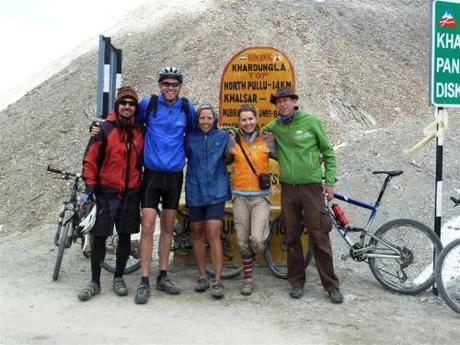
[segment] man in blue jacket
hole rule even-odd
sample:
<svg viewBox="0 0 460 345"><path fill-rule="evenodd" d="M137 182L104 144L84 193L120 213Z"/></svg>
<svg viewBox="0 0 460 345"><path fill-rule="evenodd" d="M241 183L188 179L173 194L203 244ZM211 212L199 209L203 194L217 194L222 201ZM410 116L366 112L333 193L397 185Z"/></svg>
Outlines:
<svg viewBox="0 0 460 345"><path fill-rule="evenodd" d="M146 304L150 296L149 278L153 246L153 236L156 218L158 214L158 206L161 201L162 207L160 221L159 258L159 274L156 281L156 289L172 294L180 294L180 289L174 285L167 275L168 261L173 235L173 226L176 215L183 182L183 170L185 163L184 135L191 130L195 121L196 113L190 100L179 97L183 79L182 72L174 67L167 67L158 74L159 96L145 97L139 104L138 122L146 126L144 145L144 172L142 190L142 229L140 243L141 265L142 277L137 289L135 300L136 304ZM155 106L151 107L153 97L155 97Z"/></svg>

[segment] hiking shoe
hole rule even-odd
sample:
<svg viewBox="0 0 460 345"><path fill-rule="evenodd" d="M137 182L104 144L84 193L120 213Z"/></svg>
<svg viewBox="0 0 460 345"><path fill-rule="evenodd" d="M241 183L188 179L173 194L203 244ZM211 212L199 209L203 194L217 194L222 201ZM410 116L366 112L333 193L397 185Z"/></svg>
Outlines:
<svg viewBox="0 0 460 345"><path fill-rule="evenodd" d="M171 280L168 276L162 276L161 278L157 279L156 288L158 290L163 291L167 293L172 295L176 295L180 293L181 289L176 286Z"/></svg>
<svg viewBox="0 0 460 345"><path fill-rule="evenodd" d="M135 303L138 304L145 304L147 303L150 296L150 286L147 284L143 282L140 282L137 288L135 299Z"/></svg>
<svg viewBox="0 0 460 345"><path fill-rule="evenodd" d="M289 290L289 294L291 298L299 299L300 298L303 296L303 288L301 287L293 287Z"/></svg>
<svg viewBox="0 0 460 345"><path fill-rule="evenodd" d="M121 277L117 277L113 279L113 289L118 296L126 296L128 293L128 291L123 278Z"/></svg>
<svg viewBox="0 0 460 345"><path fill-rule="evenodd" d="M252 294L253 290L253 282L249 281L244 281L240 289L241 294L247 296Z"/></svg>
<svg viewBox="0 0 460 345"><path fill-rule="evenodd" d="M95 282L89 282L80 292L78 295L78 299L81 301L87 301L93 297L94 296L100 293L101 289L99 285Z"/></svg>
<svg viewBox="0 0 460 345"><path fill-rule="evenodd" d="M224 296L224 286L222 282L223 281L217 281L213 283L211 288L212 290L212 292L211 293L214 298L219 299L223 298Z"/></svg>
<svg viewBox="0 0 460 345"><path fill-rule="evenodd" d="M343 296L339 289L332 289L334 290L329 290L328 292L331 302L335 304L341 304L343 301Z"/></svg>
<svg viewBox="0 0 460 345"><path fill-rule="evenodd" d="M210 286L209 281L208 279L204 277L200 277L197 281L194 290L197 292L202 292L206 291L209 287Z"/></svg>

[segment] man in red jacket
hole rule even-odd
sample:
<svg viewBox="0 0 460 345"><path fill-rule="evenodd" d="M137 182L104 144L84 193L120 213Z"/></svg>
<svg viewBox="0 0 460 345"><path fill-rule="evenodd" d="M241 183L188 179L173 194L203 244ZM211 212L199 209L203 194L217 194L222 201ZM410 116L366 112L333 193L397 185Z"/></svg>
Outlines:
<svg viewBox="0 0 460 345"><path fill-rule="evenodd" d="M91 281L80 291L78 298L82 301L86 301L101 292L100 284L101 264L105 258L106 238L111 235L115 224L119 238L116 255L116 268L113 280L113 288L116 294L120 296L128 295L128 291L122 276L130 253L130 234L139 232L140 216L140 197L143 139L142 131L136 121L136 115L138 108L138 97L136 91L128 85L119 89L115 103L115 111L109 114L106 121L101 124L101 129L97 136L91 137L83 159L83 173L85 180L85 193L79 198L82 203L90 202L95 196L97 210L95 223L91 231L94 240L91 252L91 268L92 274Z"/></svg>

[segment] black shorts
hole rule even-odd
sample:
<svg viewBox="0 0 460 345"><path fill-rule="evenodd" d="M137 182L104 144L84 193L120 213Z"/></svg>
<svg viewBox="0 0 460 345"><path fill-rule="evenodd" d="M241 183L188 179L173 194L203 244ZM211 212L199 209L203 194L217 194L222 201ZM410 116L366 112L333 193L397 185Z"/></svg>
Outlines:
<svg viewBox="0 0 460 345"><path fill-rule="evenodd" d="M188 207L189 213L189 217L191 222L195 222L209 220L222 220L224 215L225 207L225 202L216 204L201 206L192 206Z"/></svg>
<svg viewBox="0 0 460 345"><path fill-rule="evenodd" d="M118 232L125 234L138 233L140 229L140 196L138 192L134 194L130 195L121 200L113 196L109 196L102 194L96 194L97 212L95 224L91 231L92 235L103 237L112 235L114 223Z"/></svg>
<svg viewBox="0 0 460 345"><path fill-rule="evenodd" d="M183 181L183 171L175 172L160 172L146 168L145 167L142 184L141 208L152 208L158 210L159 203L161 202L163 209L171 209L176 210L178 207Z"/></svg>

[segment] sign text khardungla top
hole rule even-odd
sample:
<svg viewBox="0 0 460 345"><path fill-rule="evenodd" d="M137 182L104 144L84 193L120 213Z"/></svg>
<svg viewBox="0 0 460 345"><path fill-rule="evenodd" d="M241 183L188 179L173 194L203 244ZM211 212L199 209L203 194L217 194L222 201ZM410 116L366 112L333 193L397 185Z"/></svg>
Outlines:
<svg viewBox="0 0 460 345"><path fill-rule="evenodd" d="M293 67L284 53L274 48L268 47L251 47L243 50L235 54L228 63L225 68L222 77L220 91L220 110L219 114L220 124L226 126L237 126L237 112L239 107L245 103L251 103L255 105L259 108L259 117L262 126L277 116L275 106L269 102L271 93L272 95L278 88L286 86L295 88L295 79Z"/></svg>

